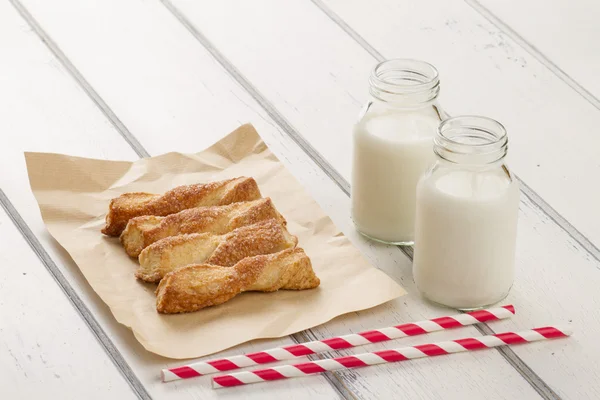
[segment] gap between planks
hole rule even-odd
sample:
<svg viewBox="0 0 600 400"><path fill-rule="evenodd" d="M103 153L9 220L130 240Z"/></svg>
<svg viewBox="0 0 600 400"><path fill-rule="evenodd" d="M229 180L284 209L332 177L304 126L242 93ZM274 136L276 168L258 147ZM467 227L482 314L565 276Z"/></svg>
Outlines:
<svg viewBox="0 0 600 400"><path fill-rule="evenodd" d="M600 110L600 100L554 63L537 48L530 43L503 21L477 0L463 0L472 8L502 32L509 37L521 47L545 66L556 76L564 82L596 108Z"/></svg>
<svg viewBox="0 0 600 400"><path fill-rule="evenodd" d="M131 134L127 128L112 110L87 81L56 44L53 40L42 28L25 7L21 4L19 0L9 0L13 6L30 27L65 68L99 109L138 155L140 158L149 157L148 153L136 138Z"/></svg>
<svg viewBox="0 0 600 400"><path fill-rule="evenodd" d="M344 379L338 374L331 371L327 371L321 374L339 394L345 399L349 399L358 400L358 398L344 383ZM299 344L307 342L319 340L319 339L310 329L292 334L289 336L295 343ZM335 357L329 352L322 352L306 356L310 361L321 360Z"/></svg>
<svg viewBox="0 0 600 400"><path fill-rule="evenodd" d="M89 328L100 343L110 358L117 368L125 378L134 392L140 399L147 400L151 400L151 397L117 349L91 312L73 288L49 255L35 235L13 205L2 189L0 189L0 204L29 245L44 265Z"/></svg>

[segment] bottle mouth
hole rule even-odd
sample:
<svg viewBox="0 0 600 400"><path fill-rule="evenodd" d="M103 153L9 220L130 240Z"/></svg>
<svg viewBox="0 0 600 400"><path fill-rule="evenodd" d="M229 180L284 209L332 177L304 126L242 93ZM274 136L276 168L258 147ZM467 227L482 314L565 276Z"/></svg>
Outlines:
<svg viewBox="0 0 600 400"><path fill-rule="evenodd" d="M434 150L437 155L448 161L456 163L481 164L497 162L506 156L508 148L508 137L505 127L497 121L490 118L479 116L457 116L445 120L439 125L437 134L434 140Z"/></svg>
<svg viewBox="0 0 600 400"><path fill-rule="evenodd" d="M393 103L409 105L413 104L417 105L429 102L435 99L438 95L440 88L439 74L436 68L432 65L424 61L409 59L393 59L381 62L375 66L371 73L369 80L371 95L383 101Z"/></svg>

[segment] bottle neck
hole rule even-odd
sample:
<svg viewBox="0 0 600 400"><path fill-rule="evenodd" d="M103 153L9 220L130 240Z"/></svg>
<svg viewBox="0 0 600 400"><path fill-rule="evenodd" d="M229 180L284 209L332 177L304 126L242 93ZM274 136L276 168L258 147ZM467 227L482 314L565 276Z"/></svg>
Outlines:
<svg viewBox="0 0 600 400"><path fill-rule="evenodd" d="M485 117L475 116L457 116L446 120L441 123L434 141L434 152L442 159L451 163L475 166L485 166L502 162L507 153L508 147L508 137L505 129L499 122Z"/></svg>
<svg viewBox="0 0 600 400"><path fill-rule="evenodd" d="M370 86L369 91L374 100L385 103L387 106L401 108L421 108L432 104L436 101L440 88L440 83L437 70L432 65L422 61L405 59L394 59L381 62L374 68L370 76L369 81Z"/></svg>

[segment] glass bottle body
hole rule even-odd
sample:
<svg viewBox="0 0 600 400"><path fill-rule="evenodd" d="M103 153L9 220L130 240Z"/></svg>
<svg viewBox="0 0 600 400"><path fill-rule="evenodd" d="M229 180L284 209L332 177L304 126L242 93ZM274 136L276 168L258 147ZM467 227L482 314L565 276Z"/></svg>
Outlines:
<svg viewBox="0 0 600 400"><path fill-rule="evenodd" d="M410 60L391 60L378 64L371 77L371 100L364 108L353 130L352 217L359 232L372 239L391 244L410 245L414 239L414 223L417 181L435 159L433 151L433 137L442 118L442 112L436 101L439 88L436 69L426 63ZM416 84L413 79L415 71L420 71Z"/></svg>
<svg viewBox="0 0 600 400"><path fill-rule="evenodd" d="M442 123L434 144L437 160L430 170L420 180L417 187L417 198L413 273L416 284L423 296L434 302L459 309L468 310L486 307L503 299L509 292L514 280L516 239L519 199L519 185L510 172L504 160L507 146L506 134L502 126L493 120L477 117L454 117Z"/></svg>

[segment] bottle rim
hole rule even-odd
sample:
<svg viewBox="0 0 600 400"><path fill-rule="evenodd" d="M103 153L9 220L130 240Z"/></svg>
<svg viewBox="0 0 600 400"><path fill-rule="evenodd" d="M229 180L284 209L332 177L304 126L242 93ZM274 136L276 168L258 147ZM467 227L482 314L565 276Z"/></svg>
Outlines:
<svg viewBox="0 0 600 400"><path fill-rule="evenodd" d="M399 103L407 105L416 105L429 102L437 98L440 88L439 73L433 65L427 62L415 59L399 58L397 59L385 60L377 64L373 69L369 78L370 92L374 97L380 100L391 103Z"/></svg>
<svg viewBox="0 0 600 400"><path fill-rule="evenodd" d="M455 163L492 163L505 157L508 149L508 137L506 129L500 122L488 117L473 115L463 115L449 118L440 123L434 141L434 152L442 158Z"/></svg>

